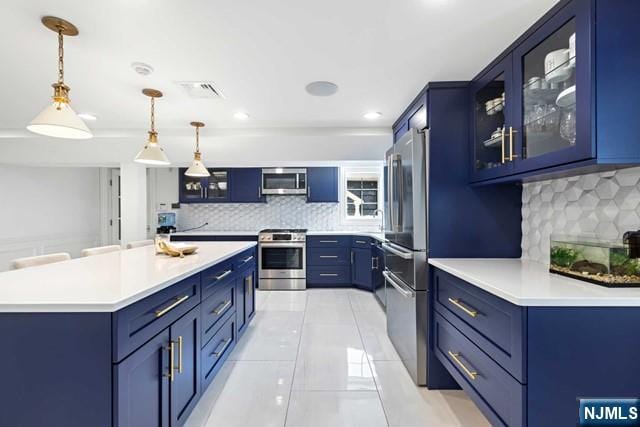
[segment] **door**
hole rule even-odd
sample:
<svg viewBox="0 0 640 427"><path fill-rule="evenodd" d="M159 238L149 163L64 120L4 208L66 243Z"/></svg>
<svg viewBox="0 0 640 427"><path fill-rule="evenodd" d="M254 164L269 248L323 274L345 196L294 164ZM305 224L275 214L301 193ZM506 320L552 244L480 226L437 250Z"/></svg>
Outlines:
<svg viewBox="0 0 640 427"><path fill-rule="evenodd" d="M371 249L353 248L351 253L352 259L352 284L356 286L370 290L372 289L372 281L373 259L371 253Z"/></svg>
<svg viewBox="0 0 640 427"><path fill-rule="evenodd" d="M393 153L387 159L389 198L389 214L391 231L387 231L385 237L390 241L395 244L411 250L426 250L426 195L427 191L426 170L426 152L425 133L412 129L399 140L394 146Z"/></svg>
<svg viewBox="0 0 640 427"><path fill-rule="evenodd" d="M235 168L230 170L231 180L231 201L241 203L255 203L264 202L265 200L261 193L262 169L258 168Z"/></svg>
<svg viewBox="0 0 640 427"><path fill-rule="evenodd" d="M121 190L120 169L110 169L110 187L111 191L110 198L110 206L111 210L110 217L111 238L110 240L111 244L121 245Z"/></svg>
<svg viewBox="0 0 640 427"><path fill-rule="evenodd" d="M387 333L403 363L417 385L426 385L427 319L427 304L426 299L427 291L415 291L405 284L391 272L385 270L384 274L387 291L386 317L387 321Z"/></svg>
<svg viewBox="0 0 640 427"><path fill-rule="evenodd" d="M198 400L200 393L200 334L201 330L200 319L200 308L196 307L170 326L170 356L173 356L173 377L170 382L171 396L170 414L172 427L181 426L185 421Z"/></svg>
<svg viewBox="0 0 640 427"><path fill-rule="evenodd" d="M516 107L512 126L517 148L516 172L523 172L596 157L595 144L592 138L591 106L593 102L592 93L591 65L594 59L591 53L591 11L589 2L574 1L568 4L521 44L513 53L514 71L514 86L518 89L515 96Z"/></svg>
<svg viewBox="0 0 640 427"><path fill-rule="evenodd" d="M220 202L226 202L230 201L230 182L229 171L225 169L208 169L211 175L207 178L203 179L205 187L204 188L204 201L211 203Z"/></svg>
<svg viewBox="0 0 640 427"><path fill-rule="evenodd" d="M168 376L170 367L168 344L170 340L170 334L167 328L114 367L114 395L115 401L114 408L116 425L120 427L169 427L169 380Z"/></svg>
<svg viewBox="0 0 640 427"><path fill-rule="evenodd" d="M311 168L307 168L307 202L311 203L318 202L336 203L339 201L338 194L338 168L330 167L315 167Z"/></svg>
<svg viewBox="0 0 640 427"><path fill-rule="evenodd" d="M513 161L515 153L513 148L509 146L508 126L513 126L512 112L514 103L512 85L512 56L508 55L494 66L476 81L472 83L471 90L472 112L472 155L471 175L473 182L512 174L514 169Z"/></svg>
<svg viewBox="0 0 640 427"><path fill-rule="evenodd" d="M245 310L246 312L245 298L246 300L247 295L245 287L245 282L244 277L242 274L235 282L237 307L236 305L236 321L237 331L239 335L244 330L246 323L247 316Z"/></svg>

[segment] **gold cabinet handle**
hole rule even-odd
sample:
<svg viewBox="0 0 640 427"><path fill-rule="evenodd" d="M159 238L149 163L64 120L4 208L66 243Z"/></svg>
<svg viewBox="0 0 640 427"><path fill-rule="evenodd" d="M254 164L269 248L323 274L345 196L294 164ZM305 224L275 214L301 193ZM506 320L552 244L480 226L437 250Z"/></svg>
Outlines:
<svg viewBox="0 0 640 427"><path fill-rule="evenodd" d="M459 299L448 298L448 301L455 306L470 316L474 318L477 317L478 312L474 309L465 307L465 306L460 303Z"/></svg>
<svg viewBox="0 0 640 427"><path fill-rule="evenodd" d="M212 311L212 314L219 315L223 312L230 306L231 306L232 302L231 300L227 300L219 305L217 308Z"/></svg>
<svg viewBox="0 0 640 427"><path fill-rule="evenodd" d="M169 351L170 364L168 373L164 375L167 376L172 383L174 380L174 372L175 368L174 361L174 353L175 349L173 340L172 342L170 340L168 349Z"/></svg>
<svg viewBox="0 0 640 427"><path fill-rule="evenodd" d="M156 318L158 318L164 315L182 303L189 298L189 295L184 295L184 296L176 298L176 299L172 304L168 306L163 309L157 310L155 313Z"/></svg>
<svg viewBox="0 0 640 427"><path fill-rule="evenodd" d="M461 353L457 352L448 351L449 356L453 359L458 366L468 375L471 380L475 380L478 375L478 374L475 370L471 370L465 366L459 358L460 354Z"/></svg>
<svg viewBox="0 0 640 427"><path fill-rule="evenodd" d="M514 154L513 153L513 134L517 132L518 131L512 128L514 127L510 127L509 130L509 140L510 138L509 147L509 161L513 161L518 156Z"/></svg>
<svg viewBox="0 0 640 427"><path fill-rule="evenodd" d="M505 151L505 130L504 126L503 126L501 134L501 164L504 164L506 160Z"/></svg>
<svg viewBox="0 0 640 427"><path fill-rule="evenodd" d="M178 340L178 346L179 350L178 357L178 371L181 375L183 371L183 337L179 335Z"/></svg>

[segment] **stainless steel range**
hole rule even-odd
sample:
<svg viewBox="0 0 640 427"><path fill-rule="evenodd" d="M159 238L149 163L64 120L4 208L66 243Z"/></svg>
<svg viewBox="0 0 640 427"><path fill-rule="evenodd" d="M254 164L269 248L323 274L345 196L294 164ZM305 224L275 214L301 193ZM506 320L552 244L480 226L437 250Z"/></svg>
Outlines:
<svg viewBox="0 0 640 427"><path fill-rule="evenodd" d="M260 231L258 246L259 278L259 288L265 290L306 290L306 229L269 229Z"/></svg>

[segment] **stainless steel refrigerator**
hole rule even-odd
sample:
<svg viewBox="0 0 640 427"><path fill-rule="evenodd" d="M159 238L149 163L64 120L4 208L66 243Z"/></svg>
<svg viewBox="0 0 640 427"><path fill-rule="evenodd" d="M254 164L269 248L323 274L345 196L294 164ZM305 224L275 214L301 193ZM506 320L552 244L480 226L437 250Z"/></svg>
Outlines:
<svg viewBox="0 0 640 427"><path fill-rule="evenodd" d="M427 271L428 241L427 237L428 171L429 135L427 130L423 132L412 129L397 141L386 153L385 177L385 202L386 206L385 225L385 269L383 273L385 279L386 297L387 332L395 348L416 384L425 386L427 378L427 330L428 326Z"/></svg>

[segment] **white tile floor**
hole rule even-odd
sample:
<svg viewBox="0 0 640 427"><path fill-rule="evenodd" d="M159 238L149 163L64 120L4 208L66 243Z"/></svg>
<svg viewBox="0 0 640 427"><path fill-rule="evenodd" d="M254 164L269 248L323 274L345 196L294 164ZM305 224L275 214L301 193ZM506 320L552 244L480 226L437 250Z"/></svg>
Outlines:
<svg viewBox="0 0 640 427"><path fill-rule="evenodd" d="M462 391L432 391L414 385L386 334L385 315L371 293L350 289L312 289L304 291L257 291L257 315L214 381L203 396L187 422L187 427L301 426L368 426L410 427L415 426L489 426L487 421Z"/></svg>

